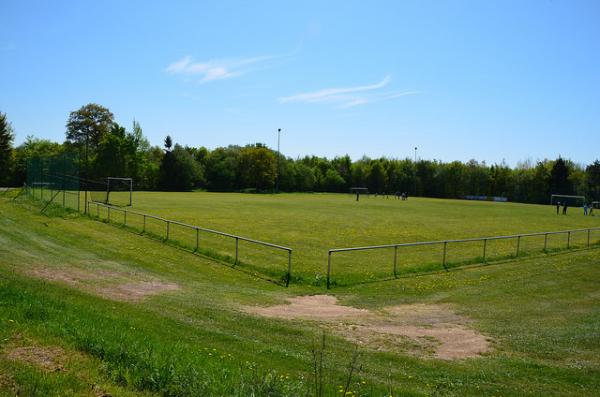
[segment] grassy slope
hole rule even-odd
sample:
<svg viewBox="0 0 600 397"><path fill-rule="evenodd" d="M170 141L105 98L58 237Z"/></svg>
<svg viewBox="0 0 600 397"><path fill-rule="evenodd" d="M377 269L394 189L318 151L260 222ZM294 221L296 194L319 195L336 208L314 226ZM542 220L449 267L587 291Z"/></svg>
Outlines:
<svg viewBox="0 0 600 397"><path fill-rule="evenodd" d="M286 290L218 264L107 225L80 218L66 219L38 215L23 206L0 200L0 339L3 346L12 343L15 334L24 334L42 344L62 344L69 352L82 351L88 354L80 365L91 380L61 379L73 375L48 374L13 363L0 355L0 368L25 388L24 383L38 385L38 395L66 394L67 388L80 396L90 394L89 382L99 383L115 395L142 390L167 393L186 383L201 395L233 395L239 382L240 363L256 362L259 368L292 374L291 379L273 387L284 395L286 388L304 387L298 377L309 370L312 341L319 336L316 325L305 322L284 322L255 318L238 312L239 304L265 304L283 301L287 295L324 292L309 286L295 286ZM441 302L453 304L462 313L474 319L474 327L495 338L495 351L486 357L451 363L364 350L360 359L366 370L362 377L382 395L391 377L395 390L404 390L408 396L430 394L437 385L448 395L593 395L600 387L600 339L596 330L600 328L598 283L600 259L597 249L443 273L334 290L343 303L372 308L411 302ZM23 276L28 270L40 265L65 269L88 269L91 265L105 269L140 273L179 283L183 289L136 304L109 301L58 283L48 283ZM328 338L329 383L338 384L344 376L343 366L349 361L352 345L333 336ZM191 384L191 379L203 378L209 386ZM202 370L201 376L189 376L189 367ZM179 377L165 375L171 366ZM106 370L97 370L98 359L104 363ZM155 371L163 376L145 376Z"/></svg>

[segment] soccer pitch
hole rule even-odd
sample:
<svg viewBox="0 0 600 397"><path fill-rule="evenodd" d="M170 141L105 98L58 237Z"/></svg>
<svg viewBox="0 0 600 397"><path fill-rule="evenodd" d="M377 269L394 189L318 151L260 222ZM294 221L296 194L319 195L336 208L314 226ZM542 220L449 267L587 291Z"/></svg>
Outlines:
<svg viewBox="0 0 600 397"><path fill-rule="evenodd" d="M596 227L600 226L600 217L584 217L581 208L571 208L566 216L556 214L554 206L540 205L415 198L403 201L390 197L363 196L359 202L350 194L293 194L263 195L195 192L185 193L151 192L135 192L132 210L163 217L168 219L282 245L293 249L293 278L297 281L312 283L321 280L326 272L328 250L334 248L482 237ZM334 279L342 284L386 278L390 276L394 252L390 249L336 254L332 272ZM240 260L250 262L256 271L276 277L283 275L287 261L285 253L248 244L240 244ZM439 247L403 247L398 253L399 274L440 269L441 253ZM481 256L481 241L450 247L447 253L448 264L469 263ZM516 240L489 242L487 249L489 258L503 259L511 256L515 251ZM222 252L232 251L232 242L217 236L203 235L199 246ZM543 250L544 236L522 240L520 250L524 253ZM191 232L171 226L171 239L178 241L191 241L195 239ZM565 235L548 237L548 250L566 247ZM147 221L146 230L160 235L164 226ZM571 246L583 245L586 236L572 236ZM600 231L592 235L592 244L600 240ZM129 224L136 223L130 215Z"/></svg>

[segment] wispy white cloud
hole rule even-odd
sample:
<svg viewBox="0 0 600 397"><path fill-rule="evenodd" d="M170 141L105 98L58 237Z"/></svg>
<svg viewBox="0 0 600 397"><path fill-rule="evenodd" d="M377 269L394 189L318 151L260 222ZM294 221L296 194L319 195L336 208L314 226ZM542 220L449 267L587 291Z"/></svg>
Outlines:
<svg viewBox="0 0 600 397"><path fill-rule="evenodd" d="M329 88L316 91L292 95L279 98L279 102L284 103L293 102L316 103L325 103L336 104L338 108L348 108L373 102L395 98L420 93L417 91L396 91L383 93L379 90L388 86L391 80L391 76L385 76L382 80L376 83L367 85L337 88Z"/></svg>
<svg viewBox="0 0 600 397"><path fill-rule="evenodd" d="M191 56L187 56L179 60L168 65L165 71L171 74L183 75L189 78L191 77L198 78L197 82L204 83L219 80L228 79L233 77L240 76L248 72L270 60L274 60L278 56L261 56L240 58L220 59L216 59L199 62L194 62Z"/></svg>

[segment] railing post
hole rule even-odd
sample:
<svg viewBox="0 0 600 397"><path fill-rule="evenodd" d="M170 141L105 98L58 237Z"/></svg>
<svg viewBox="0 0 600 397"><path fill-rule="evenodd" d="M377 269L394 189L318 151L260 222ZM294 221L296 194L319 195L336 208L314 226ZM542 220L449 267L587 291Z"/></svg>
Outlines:
<svg viewBox="0 0 600 397"><path fill-rule="evenodd" d="M327 289L330 289L330 283L331 265L331 259L332 253L330 250L328 253L328 259L327 278Z"/></svg>
<svg viewBox="0 0 600 397"><path fill-rule="evenodd" d="M146 216L144 213L143 218L143 228L142 233L145 233L146 229Z"/></svg>
<svg viewBox="0 0 600 397"><path fill-rule="evenodd" d="M521 236L519 236L521 235L517 236L517 242L516 253L516 257L520 256L519 255L520 246Z"/></svg>
<svg viewBox="0 0 600 397"><path fill-rule="evenodd" d="M443 250L443 259L442 263L445 270L447 270L446 262L447 246L447 241L444 241Z"/></svg>
<svg viewBox="0 0 600 397"><path fill-rule="evenodd" d="M127 226L127 210L124 210L124 226Z"/></svg>
<svg viewBox="0 0 600 397"><path fill-rule="evenodd" d="M483 263L486 263L486 253L487 243L487 239L484 239L483 242Z"/></svg>
<svg viewBox="0 0 600 397"><path fill-rule="evenodd" d="M235 239L235 260L234 264L237 265L238 263L239 244L239 239L237 236Z"/></svg>
<svg viewBox="0 0 600 397"><path fill-rule="evenodd" d="M170 240L169 239L170 227L170 223L167 219L166 224L166 241Z"/></svg>
<svg viewBox="0 0 600 397"><path fill-rule="evenodd" d="M398 246L394 246L394 258L393 269L394 277L397 278L397 254Z"/></svg>
<svg viewBox="0 0 600 397"><path fill-rule="evenodd" d="M290 282L291 277L292 259L292 250L288 250L288 268L286 282L286 287L288 287Z"/></svg>
<svg viewBox="0 0 600 397"><path fill-rule="evenodd" d="M590 245L590 235L591 229L588 229L587 232L587 246L589 249Z"/></svg>
<svg viewBox="0 0 600 397"><path fill-rule="evenodd" d="M108 208L108 212L107 219L108 223L110 223L110 207L106 207Z"/></svg>
<svg viewBox="0 0 600 397"><path fill-rule="evenodd" d="M571 233L569 230L567 233L568 236L567 241L567 249L570 249L570 245Z"/></svg>
<svg viewBox="0 0 600 397"><path fill-rule="evenodd" d="M544 244L544 252L547 252L547 247L548 233L545 233Z"/></svg>
<svg viewBox="0 0 600 397"><path fill-rule="evenodd" d="M62 203L64 209L65 206L65 197L66 193L64 189L64 185L63 188L63 192Z"/></svg>
<svg viewBox="0 0 600 397"><path fill-rule="evenodd" d="M196 227L196 243L195 252L197 252L199 248L199 228Z"/></svg>

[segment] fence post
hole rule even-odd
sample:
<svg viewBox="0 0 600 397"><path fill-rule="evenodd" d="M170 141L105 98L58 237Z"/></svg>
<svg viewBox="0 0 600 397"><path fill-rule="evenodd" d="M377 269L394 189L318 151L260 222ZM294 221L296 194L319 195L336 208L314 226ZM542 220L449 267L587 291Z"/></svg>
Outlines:
<svg viewBox="0 0 600 397"><path fill-rule="evenodd" d="M327 277L327 289L330 289L330 282L331 264L331 257L332 253L330 250L328 253L328 260Z"/></svg>
<svg viewBox="0 0 600 397"><path fill-rule="evenodd" d="M590 233L591 229L588 229L587 232L587 246L589 249L590 245Z"/></svg>
<svg viewBox="0 0 600 397"><path fill-rule="evenodd" d="M447 241L444 241L443 250L443 261L442 263L445 270L447 270L446 262L447 246Z"/></svg>
<svg viewBox="0 0 600 397"><path fill-rule="evenodd" d="M567 249L570 249L570 242L571 232L569 231L566 233L568 234L567 245Z"/></svg>
<svg viewBox="0 0 600 397"><path fill-rule="evenodd" d="M521 235L517 236L517 242L516 253L516 257L520 256L519 255L520 246L521 236L519 236Z"/></svg>
<svg viewBox="0 0 600 397"><path fill-rule="evenodd" d="M124 210L124 226L127 226L127 210Z"/></svg>
<svg viewBox="0 0 600 397"><path fill-rule="evenodd" d="M108 212L107 219L108 223L110 223L110 207L106 207L108 208Z"/></svg>
<svg viewBox="0 0 600 397"><path fill-rule="evenodd" d="M398 246L394 246L394 258L393 269L394 277L397 278L397 254Z"/></svg>
<svg viewBox="0 0 600 397"><path fill-rule="evenodd" d="M168 241L169 240L170 224L170 223L167 219L166 224L166 240L164 241Z"/></svg>
<svg viewBox="0 0 600 397"><path fill-rule="evenodd" d="M545 233L544 244L544 250L542 251L547 252L547 247L548 233Z"/></svg>
<svg viewBox="0 0 600 397"><path fill-rule="evenodd" d="M237 236L235 239L235 260L234 264L236 265L238 264L238 260L239 244L239 239Z"/></svg>
<svg viewBox="0 0 600 397"><path fill-rule="evenodd" d="M486 253L487 243L487 239L484 239L483 242L484 243L483 246L483 263L486 263Z"/></svg>
<svg viewBox="0 0 600 397"><path fill-rule="evenodd" d="M292 250L288 250L288 268L286 282L286 287L288 287L290 282L291 276L292 258Z"/></svg>
<svg viewBox="0 0 600 397"><path fill-rule="evenodd" d="M142 233L145 233L146 229L146 216L144 213L143 218L143 228Z"/></svg>
<svg viewBox="0 0 600 397"><path fill-rule="evenodd" d="M196 227L196 243L195 252L197 252L199 248L199 228Z"/></svg>

